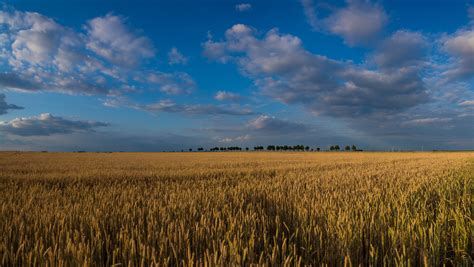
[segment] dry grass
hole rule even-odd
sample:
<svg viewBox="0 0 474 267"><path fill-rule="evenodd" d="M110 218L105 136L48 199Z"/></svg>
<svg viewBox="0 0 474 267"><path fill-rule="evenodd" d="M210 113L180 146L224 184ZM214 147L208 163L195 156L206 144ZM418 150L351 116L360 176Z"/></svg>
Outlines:
<svg viewBox="0 0 474 267"><path fill-rule="evenodd" d="M111 154L25 153L0 153L0 265L63 265L109 266L114 264L129 265L279 265L422 265L429 266L444 265L473 266L473 236L474 153L242 153L115 153Z"/></svg>

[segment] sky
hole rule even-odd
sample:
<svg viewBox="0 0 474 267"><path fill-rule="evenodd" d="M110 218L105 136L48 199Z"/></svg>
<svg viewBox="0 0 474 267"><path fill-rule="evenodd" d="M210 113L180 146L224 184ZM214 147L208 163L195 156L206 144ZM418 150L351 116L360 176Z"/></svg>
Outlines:
<svg viewBox="0 0 474 267"><path fill-rule="evenodd" d="M178 0L170 1L13 0L0 2L0 150L97 151L169 151L200 147L290 145L300 144L325 149L332 145L354 145L367 150L474 149L474 1L451 0L385 1L352 0L342 1L295 0L291 1L190 1Z"/></svg>

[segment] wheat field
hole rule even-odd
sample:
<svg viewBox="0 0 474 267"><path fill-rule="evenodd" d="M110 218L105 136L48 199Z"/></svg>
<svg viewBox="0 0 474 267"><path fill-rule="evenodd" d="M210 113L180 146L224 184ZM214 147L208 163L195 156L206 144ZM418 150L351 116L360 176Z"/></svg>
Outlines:
<svg viewBox="0 0 474 267"><path fill-rule="evenodd" d="M254 265L263 266L383 266L473 266L473 238L474 153L465 152L453 153L322 153L237 152L195 153L29 153L5 152L0 154L0 266L246 266Z"/></svg>

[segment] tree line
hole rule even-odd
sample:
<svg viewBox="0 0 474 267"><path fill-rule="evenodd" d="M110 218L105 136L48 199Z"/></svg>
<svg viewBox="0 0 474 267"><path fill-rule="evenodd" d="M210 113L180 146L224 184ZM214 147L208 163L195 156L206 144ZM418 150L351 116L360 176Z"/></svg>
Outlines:
<svg viewBox="0 0 474 267"><path fill-rule="evenodd" d="M264 146L254 146L252 151L306 151L317 152L321 151L321 147L312 148L308 146L300 145L288 146L290 145L269 145L265 148ZM212 152L227 151L248 151L252 150L248 147L243 148L238 146L232 146L228 147L213 147L208 150ZM354 145L350 146L346 145L343 150L341 148L339 145L331 145L328 150L330 151L363 151L359 149ZM203 147L199 147L196 151L207 151ZM194 150L190 147L189 150L191 152Z"/></svg>

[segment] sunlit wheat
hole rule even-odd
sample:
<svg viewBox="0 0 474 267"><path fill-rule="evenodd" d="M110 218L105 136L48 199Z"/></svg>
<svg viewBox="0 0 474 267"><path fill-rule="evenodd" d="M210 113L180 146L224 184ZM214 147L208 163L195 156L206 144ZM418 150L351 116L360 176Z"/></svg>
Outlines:
<svg viewBox="0 0 474 267"><path fill-rule="evenodd" d="M29 266L44 265L64 266L79 265L110 266L116 264L132 266L204 265L287 265L372 265L419 265L430 266L445 265L472 266L474 253L473 236L474 153L247 153L75 153L0 153L0 262L2 266L21 265Z"/></svg>

